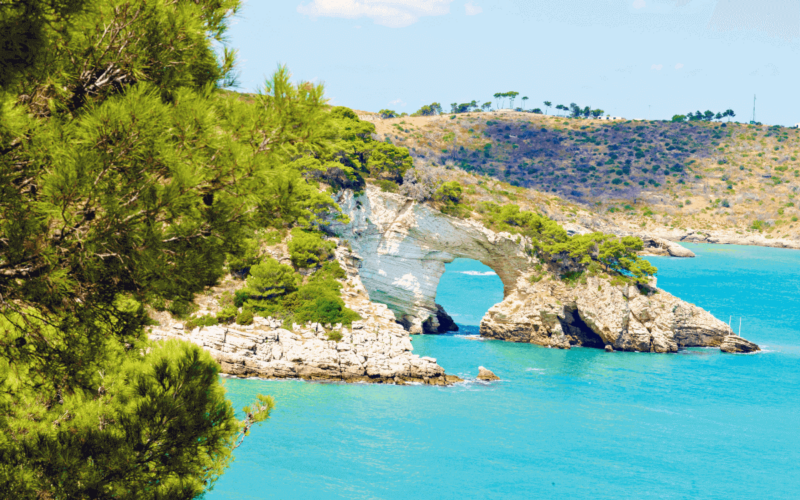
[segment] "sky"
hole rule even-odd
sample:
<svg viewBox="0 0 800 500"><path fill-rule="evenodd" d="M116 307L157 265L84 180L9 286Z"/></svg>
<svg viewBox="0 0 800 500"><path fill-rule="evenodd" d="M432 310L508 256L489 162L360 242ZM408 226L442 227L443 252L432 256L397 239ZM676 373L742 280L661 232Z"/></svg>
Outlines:
<svg viewBox="0 0 800 500"><path fill-rule="evenodd" d="M792 125L800 121L800 0L264 0L247 0L231 24L228 45L238 50L239 91L256 92L279 65L287 65L295 80L323 83L330 103L373 112L386 108L411 114L425 104L440 102L446 110L452 102L491 101L494 93L512 91L528 97L527 108L543 107L543 101L601 108L609 115L635 119L665 119L694 110L735 111L737 121L750 121L756 97L756 120L768 124Z"/></svg>

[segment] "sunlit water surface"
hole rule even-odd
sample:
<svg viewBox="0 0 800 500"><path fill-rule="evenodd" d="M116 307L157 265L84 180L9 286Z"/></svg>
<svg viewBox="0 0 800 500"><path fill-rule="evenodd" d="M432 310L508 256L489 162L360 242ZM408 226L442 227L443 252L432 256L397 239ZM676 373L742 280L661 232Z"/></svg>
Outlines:
<svg viewBox="0 0 800 500"><path fill-rule="evenodd" d="M696 259L651 258L659 271L659 287L708 309L737 329L741 316L743 336L762 345L764 352L754 355L726 355L711 349L690 349L677 354L613 353L581 348L565 351L497 341L473 340L482 314L503 296L499 278L475 261L454 261L441 281L437 299L463 327L454 335L413 337L415 353L435 357L447 372L468 380L454 387L357 385L226 379L227 392L238 410L260 393L273 394L278 405L271 419L253 432L236 454L236 460L209 495L209 499L310 498L398 499L493 498L646 499L797 499L800 493L800 251L736 246L686 245L698 254ZM479 364L492 369L503 381L489 384L474 381Z"/></svg>

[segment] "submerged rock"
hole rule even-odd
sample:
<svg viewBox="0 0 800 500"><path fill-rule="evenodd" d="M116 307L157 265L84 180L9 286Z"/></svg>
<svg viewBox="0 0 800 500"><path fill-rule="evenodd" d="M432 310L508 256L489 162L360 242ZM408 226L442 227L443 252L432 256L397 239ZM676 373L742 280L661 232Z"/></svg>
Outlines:
<svg viewBox="0 0 800 500"><path fill-rule="evenodd" d="M724 339L720 347L721 351L728 353L748 353L760 351L759 346L736 335L731 334Z"/></svg>
<svg viewBox="0 0 800 500"><path fill-rule="evenodd" d="M501 379L491 371L487 369L480 365L479 369L479 373L477 377L478 380L491 381L499 380Z"/></svg>

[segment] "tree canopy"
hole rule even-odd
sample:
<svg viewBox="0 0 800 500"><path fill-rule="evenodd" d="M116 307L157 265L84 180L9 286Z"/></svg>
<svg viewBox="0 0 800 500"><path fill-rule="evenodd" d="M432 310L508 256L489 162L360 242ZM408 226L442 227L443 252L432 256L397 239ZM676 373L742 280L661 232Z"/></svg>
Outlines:
<svg viewBox="0 0 800 500"><path fill-rule="evenodd" d="M339 209L319 184L360 187L367 176L401 179L411 163L407 150L373 140L374 127L345 108L329 108L321 86L305 82L292 83L287 69L279 68L257 95L242 95L222 90L234 81L234 51L211 44L224 41L229 18L239 10L239 0L24 0L0 7L0 236L0 452L0 491L15 491L18 498L194 498L211 487L230 461L232 450L255 423L267 418L274 402L262 396L239 422L219 383L219 365L197 346L180 342L151 342L146 335L148 305L168 303L176 310L226 273L225 259L247 254L249 238L257 228L314 228L322 215ZM298 301L298 318L346 316L335 282L327 282L314 306ZM237 265L245 269L255 263L243 257Z"/></svg>

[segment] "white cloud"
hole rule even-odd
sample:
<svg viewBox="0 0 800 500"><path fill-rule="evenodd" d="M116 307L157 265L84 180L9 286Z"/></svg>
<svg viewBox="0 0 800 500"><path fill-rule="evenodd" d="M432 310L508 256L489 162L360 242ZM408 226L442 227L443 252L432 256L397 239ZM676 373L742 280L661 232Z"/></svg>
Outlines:
<svg viewBox="0 0 800 500"><path fill-rule="evenodd" d="M394 105L398 105L402 107L406 106L406 103L400 99L399 98L395 100L390 102L389 104Z"/></svg>
<svg viewBox="0 0 800 500"><path fill-rule="evenodd" d="M645 0L634 0L633 4L632 4L635 9L640 9L645 7L647 5L646 4Z"/></svg>
<svg viewBox="0 0 800 500"><path fill-rule="evenodd" d="M372 19L376 24L396 28L408 26L418 21L420 17L442 15L449 13L449 5L453 0L312 0L311 3L298 5L297 11L301 14L313 17L337 17L351 19L366 17Z"/></svg>
<svg viewBox="0 0 800 500"><path fill-rule="evenodd" d="M675 69L678 70L684 67L684 64L682 63L678 63L675 65Z"/></svg>
<svg viewBox="0 0 800 500"><path fill-rule="evenodd" d="M659 71L663 68L663 65L661 64L653 64L651 67L651 69Z"/></svg>
<svg viewBox="0 0 800 500"><path fill-rule="evenodd" d="M471 2L469 2L465 4L465 6L466 14L471 16L474 15L480 14L482 12L482 8L480 6L476 5Z"/></svg>

